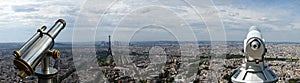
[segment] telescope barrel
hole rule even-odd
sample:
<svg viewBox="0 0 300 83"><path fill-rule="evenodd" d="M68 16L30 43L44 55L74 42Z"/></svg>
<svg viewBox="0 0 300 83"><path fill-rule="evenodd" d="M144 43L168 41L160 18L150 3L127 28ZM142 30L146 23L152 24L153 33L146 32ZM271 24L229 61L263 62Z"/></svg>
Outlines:
<svg viewBox="0 0 300 83"><path fill-rule="evenodd" d="M66 22L62 19L58 19L60 20L56 21L55 25L52 26L52 27L47 33L53 37L53 38L57 38L55 37L59 34L57 33L60 33L61 30L64 29L65 25L66 27Z"/></svg>
<svg viewBox="0 0 300 83"><path fill-rule="evenodd" d="M20 53L24 53L24 51L30 47L32 44L33 46L33 44L40 36L39 30L40 31L45 31L47 27L46 26L42 26L41 29L38 29L37 33L34 34L22 47L19 51Z"/></svg>
<svg viewBox="0 0 300 83"><path fill-rule="evenodd" d="M260 30L254 26L253 26L249 29L249 33L247 35L247 39L249 39L253 37L256 37L262 39L262 36Z"/></svg>
<svg viewBox="0 0 300 83"><path fill-rule="evenodd" d="M44 59L45 55L44 53L47 53L48 50L52 49L52 48L54 44L54 40L56 37L60 32L66 26L66 22L64 20L60 19L52 26L52 27L47 33L41 32L34 35L20 50L21 51L15 51L14 54L21 57L16 57L14 60L14 64L20 71L20 77L24 78L25 77L28 75L29 75L33 74L35 67Z"/></svg>

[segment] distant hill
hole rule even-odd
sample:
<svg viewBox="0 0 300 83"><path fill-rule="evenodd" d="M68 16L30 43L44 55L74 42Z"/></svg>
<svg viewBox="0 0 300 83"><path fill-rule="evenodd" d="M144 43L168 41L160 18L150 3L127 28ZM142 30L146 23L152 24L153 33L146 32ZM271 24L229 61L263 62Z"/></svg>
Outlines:
<svg viewBox="0 0 300 83"><path fill-rule="evenodd" d="M17 49L21 48L21 45L22 47L24 43L0 43L0 49ZM55 47L71 47L72 45L72 43L70 42L57 42L59 43L55 43Z"/></svg>
<svg viewBox="0 0 300 83"><path fill-rule="evenodd" d="M164 44L169 44L173 45L175 44L179 44L179 42L175 41L133 41L127 44L130 45L136 45L140 46L147 45ZM25 43L23 42L18 42L14 43L0 43L0 49L18 49ZM56 42L55 45L55 47L72 47L72 42ZM266 44L300 44L300 42L266 42ZM239 45L243 44L243 41L226 41L226 44L229 45ZM94 43L96 44L94 45L98 46L102 46L106 47L107 45L105 41L99 41ZM198 44L209 44L212 42L210 41L198 41ZM84 45L89 43L87 42L85 43L75 43L78 44L82 44L84 46L86 46ZM188 41L181 41L184 42L190 42Z"/></svg>
<svg viewBox="0 0 300 83"><path fill-rule="evenodd" d="M22 43L0 43L0 49L14 49L19 48L24 44Z"/></svg>
<svg viewBox="0 0 300 83"><path fill-rule="evenodd" d="M72 47L72 42L58 42L56 43L55 43L54 47Z"/></svg>

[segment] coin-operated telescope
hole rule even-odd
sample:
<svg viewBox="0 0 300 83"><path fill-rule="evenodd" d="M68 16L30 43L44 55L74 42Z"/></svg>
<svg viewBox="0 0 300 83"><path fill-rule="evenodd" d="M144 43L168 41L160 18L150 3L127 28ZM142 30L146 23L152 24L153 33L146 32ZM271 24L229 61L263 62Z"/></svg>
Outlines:
<svg viewBox="0 0 300 83"><path fill-rule="evenodd" d="M57 50L51 48L54 46L54 40L61 31L66 26L66 22L62 19L60 19L56 21L56 22L52 27L51 29L46 32L46 26L44 26L36 31L38 32L34 34L19 50L15 50L14 53L15 59L13 60L15 67L19 70L19 74L18 75L22 78L24 78L35 73L38 77L38 79L39 83L47 83L56 82L57 78L57 70L52 67L49 66L50 61L50 57L53 57L53 59L56 59L60 57L60 52ZM41 62L42 62L41 67L36 69L36 66Z"/></svg>
<svg viewBox="0 0 300 83"><path fill-rule="evenodd" d="M244 41L244 50L243 50L245 58L244 65L243 63L241 67L231 78L232 82L237 83L272 83L277 82L278 78L275 73L271 70L269 69L268 65L264 63L264 56L267 51L264 43L264 39L263 39L259 29L254 26L252 26L249 30L249 34L248 32L247 37Z"/></svg>

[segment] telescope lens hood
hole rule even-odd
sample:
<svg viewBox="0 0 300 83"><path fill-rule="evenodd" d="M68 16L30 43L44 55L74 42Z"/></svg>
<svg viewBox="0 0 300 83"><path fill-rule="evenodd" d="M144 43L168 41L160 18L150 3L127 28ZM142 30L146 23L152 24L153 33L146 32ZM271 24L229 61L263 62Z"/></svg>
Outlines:
<svg viewBox="0 0 300 83"><path fill-rule="evenodd" d="M20 70L19 75L21 78L24 78L29 75L32 75L34 71L31 67L31 66L28 65L25 61L21 59L16 58L13 60L14 64L17 68L18 69Z"/></svg>

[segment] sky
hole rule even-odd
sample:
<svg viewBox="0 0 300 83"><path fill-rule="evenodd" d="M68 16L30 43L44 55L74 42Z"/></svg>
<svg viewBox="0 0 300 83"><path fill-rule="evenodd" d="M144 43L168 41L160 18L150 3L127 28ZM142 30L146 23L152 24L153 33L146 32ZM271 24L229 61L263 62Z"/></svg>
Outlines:
<svg viewBox="0 0 300 83"><path fill-rule="evenodd" d="M61 18L67 21L67 27L60 33L56 39L57 42L78 42L101 41L106 41L108 35L112 35L113 41L153 41L166 40L189 41L242 41L245 39L248 29L252 26L256 26L260 29L265 40L275 42L300 42L300 14L300 1L294 0L209 0L126 0L51 0L47 1L43 0L26 0L20 1L10 0L6 0L0 2L0 42L26 42L41 26L45 25L49 28L53 25L56 20Z"/></svg>

